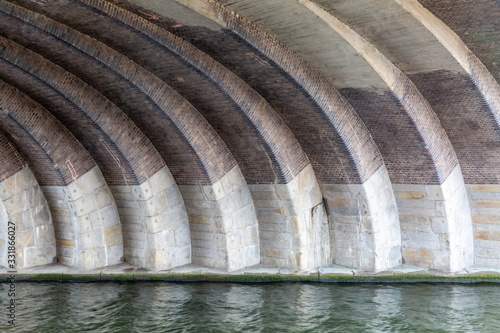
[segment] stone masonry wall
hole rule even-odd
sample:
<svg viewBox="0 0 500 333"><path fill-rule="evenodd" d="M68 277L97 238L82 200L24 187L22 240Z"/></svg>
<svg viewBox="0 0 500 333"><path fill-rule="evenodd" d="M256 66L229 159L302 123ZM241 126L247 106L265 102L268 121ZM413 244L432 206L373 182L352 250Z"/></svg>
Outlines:
<svg viewBox="0 0 500 333"><path fill-rule="evenodd" d="M470 184L466 185L471 208L474 233L475 264L479 265L495 267L500 267L500 185Z"/></svg>
<svg viewBox="0 0 500 333"><path fill-rule="evenodd" d="M328 207L331 251L331 259L334 264L350 267L367 271L379 271L401 264L401 236L398 218L398 210L386 168L382 166L368 181L361 185L329 184L322 184L321 188Z"/></svg>
<svg viewBox="0 0 500 333"><path fill-rule="evenodd" d="M35 178L29 168L25 167L20 171L0 182L0 212L0 222L2 226L0 230L0 266L7 266L6 255L8 244L8 222L15 223L16 268L25 268L52 263L56 258L56 247L54 229L51 216L47 202Z"/></svg>
<svg viewBox="0 0 500 333"><path fill-rule="evenodd" d="M311 269L329 263L330 257L330 248L328 236L328 221L320 189L311 166L309 166L300 173L288 184L265 185L249 185L250 190L256 210L259 227L261 259L263 263L278 267L302 270Z"/></svg>
<svg viewBox="0 0 500 333"><path fill-rule="evenodd" d="M42 190L48 202L53 217L57 248L58 261L65 264L85 269L89 269L116 264L123 261L123 238L117 208L112 195L99 169L95 167L67 186L42 186Z"/></svg>
<svg viewBox="0 0 500 333"><path fill-rule="evenodd" d="M461 170L458 166L442 185L403 185L393 184L398 206L402 237L403 257L403 262L407 264L450 271L458 271L473 264L472 222L470 216L470 212L465 185L457 186L453 177L461 178Z"/></svg>
<svg viewBox="0 0 500 333"><path fill-rule="evenodd" d="M111 186L110 189L117 205L123 231L125 261L135 266L159 270L166 269L191 263L191 244L188 218L182 197L176 184L166 166L141 185L127 186Z"/></svg>
<svg viewBox="0 0 500 333"><path fill-rule="evenodd" d="M191 234L192 256L193 263L215 268L219 268L231 271L260 263L259 244L259 234L255 209L248 187L239 168L236 167L212 186L188 185L180 185L179 188L183 196L189 218L189 222Z"/></svg>

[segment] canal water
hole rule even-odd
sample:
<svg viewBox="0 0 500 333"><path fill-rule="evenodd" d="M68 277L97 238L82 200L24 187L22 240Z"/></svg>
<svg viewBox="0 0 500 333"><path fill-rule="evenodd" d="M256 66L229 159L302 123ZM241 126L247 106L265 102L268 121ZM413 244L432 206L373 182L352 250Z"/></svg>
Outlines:
<svg viewBox="0 0 500 333"><path fill-rule="evenodd" d="M16 326L8 329L6 311L8 296L8 284L0 284L1 315L0 332L34 332L38 333L77 332L316 332L500 332L500 285L488 284L404 284L388 285L366 284L318 284L296 283L258 284L249 285L218 283L198 283L180 284L156 282L134 283L58 283L54 282L38 283L18 283L16 285Z"/></svg>

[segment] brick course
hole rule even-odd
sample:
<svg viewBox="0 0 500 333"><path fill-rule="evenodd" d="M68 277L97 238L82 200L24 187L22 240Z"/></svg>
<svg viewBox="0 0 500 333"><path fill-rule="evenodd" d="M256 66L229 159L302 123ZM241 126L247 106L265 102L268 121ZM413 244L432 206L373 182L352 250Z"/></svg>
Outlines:
<svg viewBox="0 0 500 333"><path fill-rule="evenodd" d="M61 24L40 15L7 3L2 3L2 11L7 12L57 38L65 41L77 48L88 57L93 58L101 64L102 78L106 75L114 76L113 86L107 86L114 89L114 95L108 92L100 86L94 86L101 91L126 113L151 140L169 166L178 183L189 184L211 184L215 182L235 166L236 162L221 139L200 114L184 99L163 82L122 55L111 50L104 45ZM135 107L126 109L119 98L127 99L131 103L136 102ZM147 107L144 102L148 102L151 112L144 112ZM110 73L105 73L104 69Z"/></svg>
<svg viewBox="0 0 500 333"><path fill-rule="evenodd" d="M129 184L134 185L141 184L165 165L159 154L144 135L120 110L97 91L65 71L30 51L20 52L14 57L9 57L7 61L0 61L0 72L5 81L24 92L47 109L61 121L93 155L109 185ZM23 41L30 46L37 45L21 39L27 34L47 46L51 45L44 37L26 29L20 29L15 23L7 19L1 21L0 25L3 31L24 31L16 34L16 41ZM18 66L13 65L17 60ZM36 70L43 67L43 71ZM61 50L60 47L53 50Z"/></svg>
<svg viewBox="0 0 500 333"><path fill-rule="evenodd" d="M62 186L70 184L78 177L96 166L94 160L70 132L45 109L16 89L0 80L0 128L19 149L23 156L29 163L40 185L47 185Z"/></svg>
<svg viewBox="0 0 500 333"><path fill-rule="evenodd" d="M82 1L92 7L69 3L64 4L64 15L59 15L61 3L52 9L48 6L42 7L43 12L87 34L95 37L124 54L169 84L199 110L200 112L217 131L235 157L248 182L257 184L274 183L288 183L309 163L307 157L288 128L265 100L238 77L205 54L185 41L140 18L129 20L136 15L122 9L117 10L105 2ZM109 16L97 13L90 8L97 7Z"/></svg>
<svg viewBox="0 0 500 333"><path fill-rule="evenodd" d="M462 169L465 184L494 184L498 182L498 176L500 165L500 130L488 105L472 80L468 77L443 70L432 72L409 75L411 79L434 109L443 127L446 131L455 150Z"/></svg>
<svg viewBox="0 0 500 333"><path fill-rule="evenodd" d="M1 182L17 173L22 169L24 164L25 164L24 160L7 138L4 134L0 132L0 182Z"/></svg>

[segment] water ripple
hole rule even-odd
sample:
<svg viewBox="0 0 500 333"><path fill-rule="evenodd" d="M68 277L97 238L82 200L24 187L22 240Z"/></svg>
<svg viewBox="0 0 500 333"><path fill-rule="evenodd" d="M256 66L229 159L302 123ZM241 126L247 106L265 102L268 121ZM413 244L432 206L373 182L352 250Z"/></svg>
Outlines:
<svg viewBox="0 0 500 333"><path fill-rule="evenodd" d="M495 285L416 284L408 285L360 285L289 283L250 285L215 283L176 284L155 282L147 283L48 283L17 283L16 305L16 327L7 327L6 311L0 321L0 331L49 333L60 332L222 332L462 332L500 332L500 289ZM0 306L5 309L8 301L6 284L0 284Z"/></svg>

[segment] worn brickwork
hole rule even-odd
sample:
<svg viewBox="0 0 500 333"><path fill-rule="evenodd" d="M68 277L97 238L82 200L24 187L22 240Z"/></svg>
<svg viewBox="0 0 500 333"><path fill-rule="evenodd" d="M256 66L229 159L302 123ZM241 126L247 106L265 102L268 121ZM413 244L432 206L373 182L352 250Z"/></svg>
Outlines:
<svg viewBox="0 0 500 333"><path fill-rule="evenodd" d="M1 10L35 26L61 40L65 40L83 53L80 58L94 58L96 62L87 62L84 66L92 66L101 75L93 76L91 72L86 74L81 72L75 73L79 78L90 80L92 85L102 92L131 118L153 143L169 166L178 183L193 184L210 184L216 181L235 166L236 162L221 139L202 116L184 99L163 82L119 53L115 52L104 45L63 25L25 9L2 2ZM112 81L100 81L106 78Z"/></svg>
<svg viewBox="0 0 500 333"><path fill-rule="evenodd" d="M428 172L433 174L433 179L438 183L443 183L457 165L458 161L455 153L446 133L441 126L435 113L431 108L429 104L422 96L420 92L407 76L400 72L396 77L395 89L393 87L393 93L411 118L422 138L429 153L432 158L432 162L428 166Z"/></svg>
<svg viewBox="0 0 500 333"><path fill-rule="evenodd" d="M27 51L17 53L16 59L22 61L14 65L15 59L11 56L5 61L0 62L0 72L4 80L27 94L57 117L76 137L94 157L109 184L140 184L165 165L163 160L143 133L114 105L98 92L67 72L35 54ZM7 19L0 21L3 31L13 30L22 31L15 23ZM43 37L24 29L25 32L41 43L48 44ZM21 40L24 34L16 33L16 40ZM31 40L23 40L29 46L35 45Z"/></svg>
<svg viewBox="0 0 500 333"><path fill-rule="evenodd" d="M0 132L0 182L12 176L21 170L25 164L24 160L20 154L16 150L4 134Z"/></svg>
<svg viewBox="0 0 500 333"><path fill-rule="evenodd" d="M444 70L434 72L415 74L409 76L434 109L454 148L460 163L465 183L470 184L494 184L498 182L498 176L500 165L500 130L488 105L472 80L467 77Z"/></svg>
<svg viewBox="0 0 500 333"><path fill-rule="evenodd" d="M392 93L387 92L382 94L359 89L341 89L341 93L354 107L367 127L380 150L383 157L392 183L399 184L431 184L439 182L434 171L434 164L430 155L424 145L421 137L411 119Z"/></svg>
<svg viewBox="0 0 500 333"><path fill-rule="evenodd" d="M95 166L94 160L70 132L47 111L16 89L0 81L0 92L1 96L0 103L0 128L17 147L32 167L35 175L41 185L66 185ZM0 56L7 50L4 49Z"/></svg>
<svg viewBox="0 0 500 333"><path fill-rule="evenodd" d="M114 7L104 2L82 1L102 10L106 15L99 15L88 7L69 5L65 7L65 14L62 18L57 15L58 11L49 10L47 6L43 7L44 11L88 34L94 36L123 53L162 79L178 91L195 106L218 132L234 155L249 183L287 183L308 164L308 159L288 128L275 113L266 101L239 78L217 62L196 48L170 33L142 19L131 20L127 17L136 17L133 13L122 10L111 12ZM133 33L128 27L134 28ZM150 38L144 38L144 34Z"/></svg>
<svg viewBox="0 0 500 333"><path fill-rule="evenodd" d="M172 30L209 54L239 76L269 102L293 132L300 144L306 152L320 182L325 183L355 183L359 181L356 171L350 164L342 140L329 120L314 100L286 73L270 61L254 48L234 34L227 31L220 33L215 33L207 29L185 27L184 29Z"/></svg>
<svg viewBox="0 0 500 333"><path fill-rule="evenodd" d="M241 77L262 95L279 113L292 130L307 153L320 181L327 184L349 183L355 178L348 166L348 162L343 156L340 140L317 105L300 86L294 83L293 79L247 43L229 32L217 33L205 28L184 26L178 29L175 20L164 19L161 23L163 27L184 38L212 56ZM342 89L341 93L353 105L374 138L384 158L392 181L398 183L411 183L426 184L439 183L439 174L444 180L456 163L453 157L441 162L440 172L435 171L436 166L414 125L397 99L389 93L383 95L361 90ZM445 144L434 147L434 153L438 159L442 156ZM407 81L401 80L403 86Z"/></svg>
<svg viewBox="0 0 500 333"><path fill-rule="evenodd" d="M347 157L350 167L356 172L354 182L365 182L383 163L379 152L371 138L366 128L353 109L339 94L327 80L321 76L310 66L297 56L294 52L287 48L256 25L228 10L219 4L211 1L209 5L218 13L221 20L227 23L227 28L234 32L248 42L262 54L273 62L282 70L288 74L296 83L304 89L311 98L318 105L337 133L341 140L343 150Z"/></svg>
<svg viewBox="0 0 500 333"><path fill-rule="evenodd" d="M188 41L215 59L240 77L263 97L281 117L292 131L307 154L319 180L324 183L354 183L359 182L359 176L356 170L349 161L348 152L334 125L315 100L289 75L266 57L259 51L230 31L215 32L205 28L184 26L180 27L175 20L167 18L152 21L163 28ZM144 11L121 1L120 5L148 19ZM182 82L172 84L178 86L186 85ZM212 122L217 129L222 124ZM224 140L230 145L232 140ZM106 43L114 43L108 39ZM250 178L248 183L253 183Z"/></svg>
<svg viewBox="0 0 500 333"><path fill-rule="evenodd" d="M498 51L498 46L500 42L500 32L498 29L498 23L500 20L500 8L498 1L492 0L419 0L421 4L452 29L481 61L495 78L499 83L500 79L500 55Z"/></svg>

